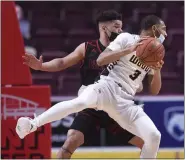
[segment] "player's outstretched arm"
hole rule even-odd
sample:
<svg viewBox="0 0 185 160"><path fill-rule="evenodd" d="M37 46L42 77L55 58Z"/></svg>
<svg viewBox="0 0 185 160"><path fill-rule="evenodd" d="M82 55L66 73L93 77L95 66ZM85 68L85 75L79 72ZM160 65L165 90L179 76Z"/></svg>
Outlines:
<svg viewBox="0 0 185 160"><path fill-rule="evenodd" d="M161 76L161 71L162 65L165 63L162 61L160 62L159 62L157 66L151 68L153 68L153 75L151 74L147 75L150 77L148 77L149 81L149 90L151 94L156 95L158 94L160 90L162 85Z"/></svg>
<svg viewBox="0 0 185 160"><path fill-rule="evenodd" d="M27 65L31 68L35 70L38 70L51 72L55 72L63 70L78 63L79 62L84 58L85 52L85 43L82 43L71 53L65 57L63 58L57 58L52 60L48 62L43 63L43 60L41 55L39 59L38 59L34 56L26 53L24 57L23 55L23 60L24 60L23 64Z"/></svg>

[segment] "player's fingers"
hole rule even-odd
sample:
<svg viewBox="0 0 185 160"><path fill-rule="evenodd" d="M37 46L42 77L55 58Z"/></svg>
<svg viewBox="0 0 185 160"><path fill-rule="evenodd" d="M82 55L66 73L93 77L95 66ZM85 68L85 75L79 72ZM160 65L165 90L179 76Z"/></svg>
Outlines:
<svg viewBox="0 0 185 160"><path fill-rule="evenodd" d="M42 54L39 58L40 62L43 63L43 57Z"/></svg>
<svg viewBox="0 0 185 160"><path fill-rule="evenodd" d="M23 60L28 60L29 58L25 56L22 56Z"/></svg>
<svg viewBox="0 0 185 160"><path fill-rule="evenodd" d="M156 67L159 69L161 69L164 63L165 62L161 61L157 63Z"/></svg>
<svg viewBox="0 0 185 160"><path fill-rule="evenodd" d="M136 43L136 44L128 48L130 53L131 53L136 50L138 46L142 44L143 43Z"/></svg>
<svg viewBox="0 0 185 160"><path fill-rule="evenodd" d="M150 68L156 70L156 67L152 66L150 66Z"/></svg>
<svg viewBox="0 0 185 160"><path fill-rule="evenodd" d="M142 42L139 42L134 46L137 47L143 44Z"/></svg>
<svg viewBox="0 0 185 160"><path fill-rule="evenodd" d="M157 62L156 68L157 67L159 67L160 66L160 62Z"/></svg>
<svg viewBox="0 0 185 160"><path fill-rule="evenodd" d="M144 43L140 42L138 43L136 44L138 45L142 45Z"/></svg>
<svg viewBox="0 0 185 160"><path fill-rule="evenodd" d="M25 63L29 64L31 62L28 60L23 60L23 63Z"/></svg>
<svg viewBox="0 0 185 160"><path fill-rule="evenodd" d="M22 56L29 58L30 58L29 54L25 53L26 54Z"/></svg>
<svg viewBox="0 0 185 160"><path fill-rule="evenodd" d="M155 70L159 68L160 64L159 66L159 62L156 64L154 64L150 66L150 68L155 69Z"/></svg>
<svg viewBox="0 0 185 160"><path fill-rule="evenodd" d="M161 66L159 62L155 65L150 66L151 69L158 70L162 68L162 64Z"/></svg>
<svg viewBox="0 0 185 160"><path fill-rule="evenodd" d="M23 62L24 65L28 65L29 67L29 63L27 62Z"/></svg>
<svg viewBox="0 0 185 160"><path fill-rule="evenodd" d="M141 38L150 38L150 36L141 36Z"/></svg>
<svg viewBox="0 0 185 160"><path fill-rule="evenodd" d="M160 64L163 65L164 63L163 59L162 61L161 59Z"/></svg>
<svg viewBox="0 0 185 160"><path fill-rule="evenodd" d="M146 37L141 37L139 41L140 42L149 38L149 36L144 36Z"/></svg>
<svg viewBox="0 0 185 160"><path fill-rule="evenodd" d="M23 63L29 63L29 61L24 59L23 58Z"/></svg>
<svg viewBox="0 0 185 160"><path fill-rule="evenodd" d="M26 53L25 54L26 57L30 57L30 54Z"/></svg>
<svg viewBox="0 0 185 160"><path fill-rule="evenodd" d="M36 57L30 54L26 53L25 52L25 56L29 58L30 59L34 59Z"/></svg>

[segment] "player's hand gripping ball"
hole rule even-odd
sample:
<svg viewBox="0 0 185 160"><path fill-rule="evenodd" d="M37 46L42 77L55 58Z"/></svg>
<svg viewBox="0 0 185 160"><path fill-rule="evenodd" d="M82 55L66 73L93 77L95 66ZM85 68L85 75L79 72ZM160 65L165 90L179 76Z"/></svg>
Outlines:
<svg viewBox="0 0 185 160"><path fill-rule="evenodd" d="M165 55L165 49L162 43L161 43L155 38L150 37L150 38L145 39L141 40L142 45L137 46L136 50L136 54L142 62L148 66L154 66L163 59Z"/></svg>

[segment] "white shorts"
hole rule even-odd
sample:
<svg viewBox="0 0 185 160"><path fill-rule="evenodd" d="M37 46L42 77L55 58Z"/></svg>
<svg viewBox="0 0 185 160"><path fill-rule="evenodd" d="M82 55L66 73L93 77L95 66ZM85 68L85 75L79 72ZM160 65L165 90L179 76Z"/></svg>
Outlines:
<svg viewBox="0 0 185 160"><path fill-rule="evenodd" d="M135 105L133 96L125 92L123 87L120 87L117 83L112 80L105 78L107 77L101 76L101 78L97 83L90 85L86 87L82 86L79 90L80 97L82 96L87 97L85 96L90 96L87 100L92 101L91 106L94 105L93 109L94 108L97 108L98 110L102 110L108 113L109 116L119 123L122 128L128 128L129 123L130 124L138 118L142 116L146 115L143 110L141 105Z"/></svg>

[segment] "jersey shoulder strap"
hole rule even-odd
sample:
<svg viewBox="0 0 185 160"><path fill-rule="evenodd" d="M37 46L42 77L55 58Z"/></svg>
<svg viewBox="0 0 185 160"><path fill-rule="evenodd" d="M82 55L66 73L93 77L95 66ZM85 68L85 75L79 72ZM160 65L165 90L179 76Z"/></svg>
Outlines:
<svg viewBox="0 0 185 160"><path fill-rule="evenodd" d="M85 42L85 56L88 52L89 53L95 48L97 48L97 40L93 40Z"/></svg>

